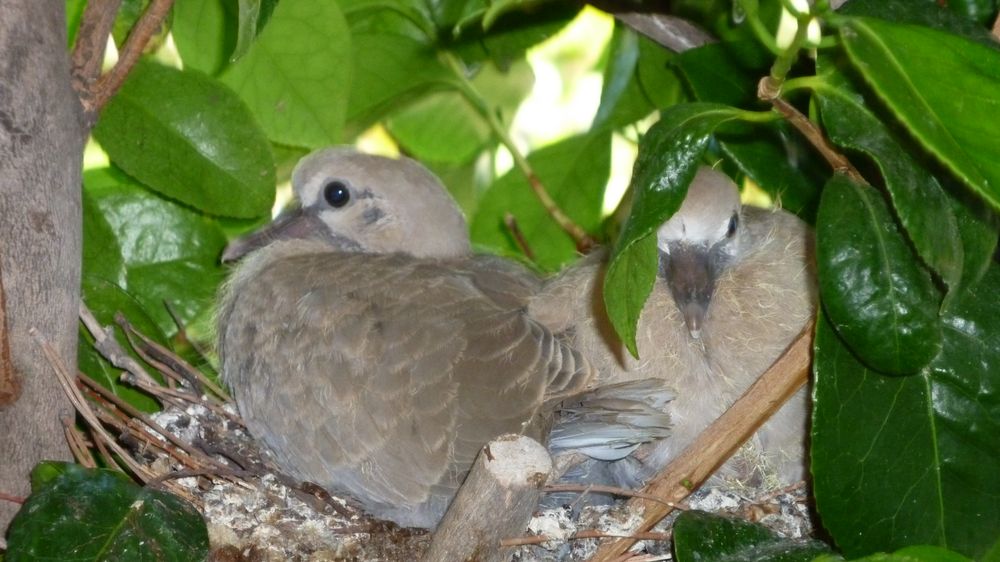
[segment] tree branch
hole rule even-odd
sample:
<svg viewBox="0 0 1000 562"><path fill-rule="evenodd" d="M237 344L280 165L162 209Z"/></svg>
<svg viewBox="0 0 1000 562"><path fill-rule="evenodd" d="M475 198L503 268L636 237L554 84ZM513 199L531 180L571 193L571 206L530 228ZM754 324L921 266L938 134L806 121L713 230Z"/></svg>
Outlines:
<svg viewBox="0 0 1000 562"><path fill-rule="evenodd" d="M812 334L814 323L810 322L786 351L723 415L714 422L679 456L644 487L643 493L653 494L669 502L679 502L695 490L720 466L775 412L807 381L811 355ZM648 531L673 509L669 506L634 497L628 504L629 508L643 513L643 519L637 530L641 532ZM591 562L609 562L619 556L635 543L635 539L618 539L601 545L597 553L591 558Z"/></svg>
<svg viewBox="0 0 1000 562"><path fill-rule="evenodd" d="M92 88L100 75L108 39L111 33L122 0L90 0L86 4L71 57L71 67L72 87L77 93L83 106L87 108L93 94Z"/></svg>
<svg viewBox="0 0 1000 562"><path fill-rule="evenodd" d="M138 21L133 27L125 43L120 50L118 61L110 71L96 80L87 91L87 95L81 96L85 111L89 115L97 115L120 88L131 70L139 59L150 39L160 27L173 4L173 0L152 0Z"/></svg>

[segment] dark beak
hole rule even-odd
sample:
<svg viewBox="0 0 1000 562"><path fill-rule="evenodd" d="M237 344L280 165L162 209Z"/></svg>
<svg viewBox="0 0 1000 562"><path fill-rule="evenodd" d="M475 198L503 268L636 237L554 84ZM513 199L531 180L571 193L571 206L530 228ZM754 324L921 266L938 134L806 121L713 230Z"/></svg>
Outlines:
<svg viewBox="0 0 1000 562"><path fill-rule="evenodd" d="M314 238L320 236L325 229L321 221L315 215L297 207L282 212L275 220L258 230L231 241L227 246L222 255L222 263L228 263L233 262L253 251L279 240Z"/></svg>
<svg viewBox="0 0 1000 562"><path fill-rule="evenodd" d="M682 244L673 244L669 253L660 252L660 273L670 288L674 300L684 319L692 338L699 339L706 314L714 289L717 273L708 247Z"/></svg>

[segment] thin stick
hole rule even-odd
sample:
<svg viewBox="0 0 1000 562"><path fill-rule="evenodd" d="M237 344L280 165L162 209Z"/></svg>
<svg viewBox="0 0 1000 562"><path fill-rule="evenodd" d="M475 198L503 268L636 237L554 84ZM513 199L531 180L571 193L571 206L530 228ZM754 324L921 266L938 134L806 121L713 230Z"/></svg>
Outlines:
<svg viewBox="0 0 1000 562"><path fill-rule="evenodd" d="M126 370L139 378L155 385L155 381L144 368L125 351L115 338L111 327L102 327L82 299L80 303L79 317L88 331L95 339L95 349L117 368Z"/></svg>
<svg viewBox="0 0 1000 562"><path fill-rule="evenodd" d="M66 415L61 418L64 427L64 431L67 442L75 458L79 464L87 468L96 468L97 464L87 445L84 437L80 431L75 427L75 420L73 416Z"/></svg>
<svg viewBox="0 0 1000 562"><path fill-rule="evenodd" d="M506 147L511 154L515 164L527 179L530 187L543 207L556 224L574 240L577 250L585 255L598 244L587 232L564 213L549 193L525 157L518 148L497 116L466 76L465 72L457 58L451 55L444 55L456 79L454 84L462 95L485 120L502 145Z"/></svg>
<svg viewBox="0 0 1000 562"><path fill-rule="evenodd" d="M174 307L170 302L165 300L163 304L171 318L177 327L178 331L177 338L181 341L186 343L191 346L198 355L207 363L209 356L208 351L201 346L198 342L190 338L187 334L186 327L180 318ZM228 397L228 394L223 394L222 397ZM196 368L195 372L202 374Z"/></svg>
<svg viewBox="0 0 1000 562"><path fill-rule="evenodd" d="M521 251L530 261L535 262L535 254L523 234L519 227L515 217L512 213L506 212L504 215L504 223L508 230L514 238L515 243Z"/></svg>
<svg viewBox="0 0 1000 562"><path fill-rule="evenodd" d="M0 492L0 501L6 501L19 504L25 504L26 498L19 496L11 495L4 492Z"/></svg>
<svg viewBox="0 0 1000 562"><path fill-rule="evenodd" d="M660 497L650 494L618 487L598 485L554 484L543 488L543 493L559 492L606 493L625 497L642 498L647 500L664 504L674 509L685 510L689 509L687 506L668 501Z"/></svg>
<svg viewBox="0 0 1000 562"><path fill-rule="evenodd" d="M644 492L678 503L697 488L722 464L776 411L807 382L814 322L810 322L780 358L719 418L714 422L678 457L645 486ZM638 498L628 501L629 510L644 514L638 530L648 531L671 511L670 507ZM609 562L624 553L635 541L631 539L620 539L602 544L590 561Z"/></svg>
<svg viewBox="0 0 1000 562"><path fill-rule="evenodd" d="M118 313L114 319L124 331L133 347L141 357L162 372L171 376L176 376L178 381L187 383L194 388L199 395L204 393L202 386L206 387L222 399L229 399L228 394L197 369L172 352L138 331L122 314ZM133 340L133 336L141 341L143 345L136 345ZM166 367L161 369L160 365Z"/></svg>
<svg viewBox="0 0 1000 562"><path fill-rule="evenodd" d="M80 372L77 377L88 387L101 396L129 415L145 424L161 435L171 443L204 465L222 469L228 468L222 464L196 450L158 424L149 417L119 398L92 379Z"/></svg>
<svg viewBox="0 0 1000 562"><path fill-rule="evenodd" d="M564 539L563 538L542 536L533 536L510 538L501 540L501 546L507 547L538 544L553 541L588 539L589 538L615 538L630 539L635 541L644 540L650 540L659 541L668 540L673 534L669 532L646 532L626 534L617 534L594 530L579 531Z"/></svg>
<svg viewBox="0 0 1000 562"><path fill-rule="evenodd" d="M160 27L163 21L173 4L173 0L152 0L141 17L133 27L125 43L120 50L118 61L112 69L95 82L92 89L92 97L85 101L84 109L88 112L99 113L120 88L131 70L140 57L149 40Z"/></svg>
<svg viewBox="0 0 1000 562"><path fill-rule="evenodd" d="M780 86L777 85L771 76L761 79L758 85L758 98L771 103L788 121L795 128L812 144L828 163L834 171L846 175L859 184L868 185L868 183L850 161L833 146L819 128L796 108L780 97Z"/></svg>
<svg viewBox="0 0 1000 562"><path fill-rule="evenodd" d="M81 415L98 438L103 438L106 444L120 456L121 461L125 463L133 474L142 481L146 482L155 476L144 467L138 464L108 433L89 407L82 395L73 383L73 379L52 347L39 333L33 326L28 333L33 336L41 347L67 397ZM95 441L99 448L101 443Z"/></svg>

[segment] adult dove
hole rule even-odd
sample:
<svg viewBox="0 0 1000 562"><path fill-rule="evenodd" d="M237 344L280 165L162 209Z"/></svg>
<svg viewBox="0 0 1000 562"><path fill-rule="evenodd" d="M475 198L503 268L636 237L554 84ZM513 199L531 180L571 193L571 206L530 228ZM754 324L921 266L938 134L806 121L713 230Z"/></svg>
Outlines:
<svg viewBox="0 0 1000 562"><path fill-rule="evenodd" d="M432 528L438 523L482 445L502 433L521 433L544 440L555 405L590 388L597 376L587 360L526 312L530 298L540 287L539 280L519 266L496 257L471 255L465 219L436 177L414 161L366 155L347 148L329 148L308 155L296 166L291 180L298 205L262 231L232 243L224 258L231 260L249 252L223 290L218 320L221 369L250 432L273 452L277 463L293 476L354 497L371 515L407 526Z"/></svg>
<svg viewBox="0 0 1000 562"><path fill-rule="evenodd" d="M665 380L676 396L667 408L673 424L671 438L645 446L643 464L637 466L630 457L610 472L620 485L637 485L678 455L782 354L813 316L817 300L812 235L807 225L788 212L741 206L737 187L726 175L707 167L700 167L679 210L656 231L661 272L640 316L637 333L638 360L629 354L615 334L606 315L601 292L605 264L604 255L590 256L553 279L532 302L531 313L582 351L598 371L601 383L653 377ZM808 400L805 388L790 399L755 435L750 445L726 464L719 475L755 485L793 482L805 476L805 442Z"/></svg>

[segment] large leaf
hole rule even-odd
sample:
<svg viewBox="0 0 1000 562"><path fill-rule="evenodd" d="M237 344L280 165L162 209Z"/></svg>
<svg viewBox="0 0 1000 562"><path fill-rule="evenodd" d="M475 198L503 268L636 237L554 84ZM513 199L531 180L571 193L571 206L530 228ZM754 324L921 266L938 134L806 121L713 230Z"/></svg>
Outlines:
<svg viewBox="0 0 1000 562"><path fill-rule="evenodd" d="M828 78L837 82L818 90L818 98L826 131L832 141L842 146L861 151L870 156L879 167L896 213L916 251L928 266L939 275L950 290L957 290L962 277L965 256L957 220L944 190L929 169L905 150L886 126L865 106L861 97L850 90L844 80Z"/></svg>
<svg viewBox="0 0 1000 562"><path fill-rule="evenodd" d="M816 540L782 538L772 531L758 524L699 511L693 510L680 513L673 527L674 549L676 562L808 562L823 554L832 553L830 547Z"/></svg>
<svg viewBox="0 0 1000 562"><path fill-rule="evenodd" d="M205 522L195 508L172 494L138 486L120 472L66 465L66 470L34 492L11 522L6 562L36 560L87 561L121 560L140 561L179 561L204 560L208 553L208 536Z"/></svg>
<svg viewBox="0 0 1000 562"><path fill-rule="evenodd" d="M224 0L175 0L173 8L174 20L171 32L177 49L186 68L192 68L211 75L216 75L227 65L229 56L234 50L238 32L236 8L235 2Z"/></svg>
<svg viewBox="0 0 1000 562"><path fill-rule="evenodd" d="M94 256L90 249L100 247L109 256L118 251L124 268L124 278L107 278L134 296L157 322L162 333L173 334L177 327L162 303L168 300L183 322L187 323L212 306L217 287L224 274L218 259L227 240L217 222L190 209L158 196L115 169L88 170L84 175L85 192L97 211L86 216L98 214L113 235L112 243L84 240L86 263L84 270L92 273Z"/></svg>
<svg viewBox="0 0 1000 562"><path fill-rule="evenodd" d="M1000 269L994 264L980 283L961 296L944 319L942 352L915 377L885 377L866 368L841 341L828 316L818 321L815 345L815 403L812 440L812 469L815 494L823 525L849 557L916 544L939 544L978 560L1000 539L1000 480L995 475L1000 456L996 435L1000 434Z"/></svg>
<svg viewBox="0 0 1000 562"><path fill-rule="evenodd" d="M349 137L359 133L393 110L434 88L444 88L453 78L450 70L440 63L433 48L422 42L406 36L390 34L355 33L352 38L352 63L353 73L347 108L348 129L345 136Z"/></svg>
<svg viewBox="0 0 1000 562"><path fill-rule="evenodd" d="M335 0L282 0L275 9L267 26L242 58L223 72L221 79L238 93L247 103L271 140L288 145L318 148L340 141L347 108L347 92L351 87L351 67L348 62L352 48L347 24Z"/></svg>
<svg viewBox="0 0 1000 562"><path fill-rule="evenodd" d="M864 362L882 372L896 374L913 374L926 365L940 350L941 328L938 316L940 297L927 271L920 266L891 215L880 193L873 188L856 184L844 176L836 174L823 191L817 222L817 264L822 302L837 330Z"/></svg>
<svg viewBox="0 0 1000 562"><path fill-rule="evenodd" d="M114 163L141 182L162 194L214 215L248 218L269 214L274 195L274 166L269 144L244 104L227 88L198 72L177 70L149 62L140 62L133 69L123 87L105 108L93 133Z"/></svg>
<svg viewBox="0 0 1000 562"><path fill-rule="evenodd" d="M534 253L537 265L548 271L557 270L577 256L574 242L551 218L536 197L522 171L515 167L494 183L483 196L470 226L472 241L509 255L520 255L519 249L504 223L504 215L509 212L513 215L528 244ZM529 155L528 160L548 192L564 212L587 232L596 232L600 224L604 187L610 171L610 133L601 132L573 137L539 150Z"/></svg>
<svg viewBox="0 0 1000 562"><path fill-rule="evenodd" d="M629 217L615 246L604 284L604 301L613 326L632 354L636 355L635 332L640 313L653 285L657 266L655 242L648 240L659 226L679 208L713 132L724 123L739 119L745 112L721 104L691 103L672 107L663 112L660 121L648 130L641 142L630 185L634 201Z"/></svg>
<svg viewBox="0 0 1000 562"><path fill-rule="evenodd" d="M840 36L853 63L913 135L968 185L996 207L1000 207L1000 139L995 134L993 122L1000 108L1000 50L965 38L921 26L896 24L874 18L854 17L842 23Z"/></svg>

